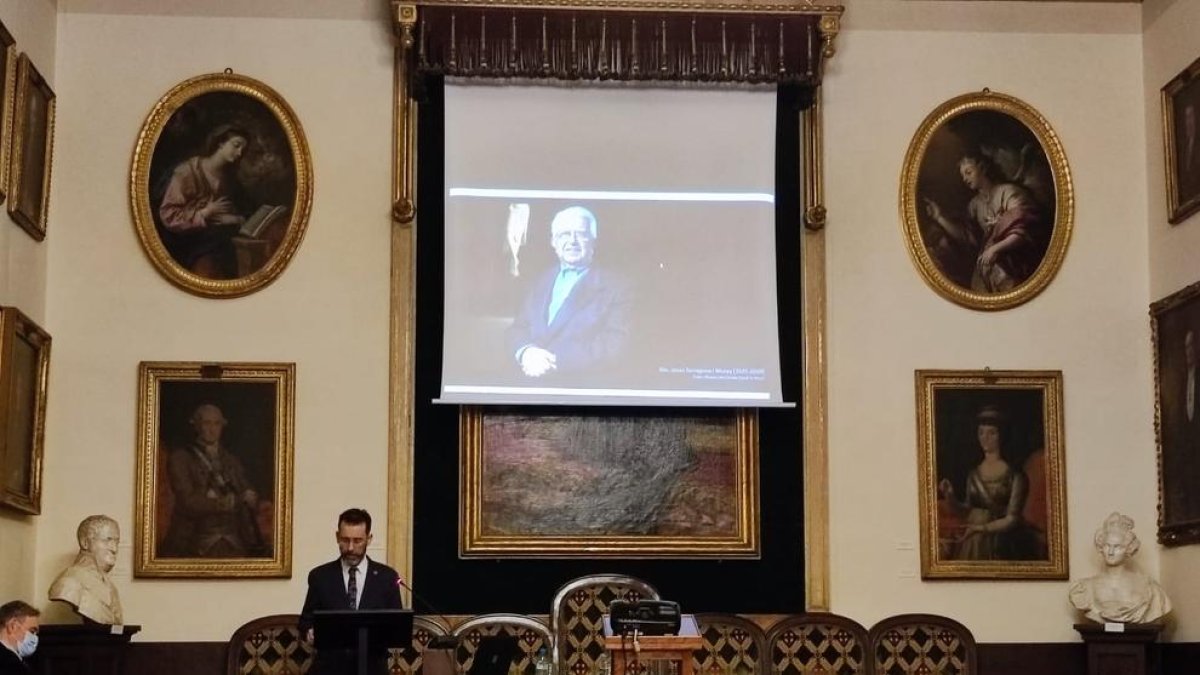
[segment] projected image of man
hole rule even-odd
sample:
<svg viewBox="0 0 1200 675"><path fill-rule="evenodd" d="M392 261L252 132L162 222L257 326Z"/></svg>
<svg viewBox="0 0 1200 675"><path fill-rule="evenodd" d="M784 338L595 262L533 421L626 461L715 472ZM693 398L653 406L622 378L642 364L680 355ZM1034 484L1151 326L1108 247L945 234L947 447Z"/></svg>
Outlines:
<svg viewBox="0 0 1200 675"><path fill-rule="evenodd" d="M523 375L532 378L560 375L565 376L619 366L629 341L632 299L629 285L620 274L595 263L598 235L598 221L592 211L580 206L573 206L557 212L551 223L551 245L557 257L558 263L537 280L516 314L507 335L510 352Z"/></svg>

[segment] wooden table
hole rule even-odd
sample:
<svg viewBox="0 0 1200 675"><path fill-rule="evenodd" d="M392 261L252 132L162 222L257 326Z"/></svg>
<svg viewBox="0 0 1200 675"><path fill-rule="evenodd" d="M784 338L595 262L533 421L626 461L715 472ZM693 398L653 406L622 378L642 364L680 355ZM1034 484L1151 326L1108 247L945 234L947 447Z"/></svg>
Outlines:
<svg viewBox="0 0 1200 675"><path fill-rule="evenodd" d="M609 651L612 667L612 675L626 675L628 668L628 675L637 675L640 669L636 667L639 662L654 661L669 661L681 663L677 675L694 675L692 652L703 647L703 638L696 635L688 636L638 636L636 650L633 638L617 636L604 638L604 647Z"/></svg>

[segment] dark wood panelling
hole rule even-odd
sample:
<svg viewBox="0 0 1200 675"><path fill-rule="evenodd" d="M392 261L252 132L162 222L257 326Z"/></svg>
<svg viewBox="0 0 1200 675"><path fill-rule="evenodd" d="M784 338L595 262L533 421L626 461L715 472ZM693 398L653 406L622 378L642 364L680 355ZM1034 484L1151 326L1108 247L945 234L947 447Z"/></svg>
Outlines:
<svg viewBox="0 0 1200 675"><path fill-rule="evenodd" d="M224 675L225 659L226 642L134 642L130 646L124 675Z"/></svg>
<svg viewBox="0 0 1200 675"><path fill-rule="evenodd" d="M1200 664L1200 643L1169 643L1160 645L1161 655L1162 675L1194 675L1197 671L1197 664Z"/></svg>
<svg viewBox="0 0 1200 675"><path fill-rule="evenodd" d="M1087 675L1085 646L1081 643L978 643L979 675ZM134 641L130 646L125 675L223 675L226 642L138 642ZM1161 651L1161 675L1196 675L1196 664L1200 663L1200 643L1170 643L1157 646Z"/></svg>
<svg viewBox="0 0 1200 675"><path fill-rule="evenodd" d="M981 675L1086 675L1086 656L1084 644L1080 643L978 643L979 670Z"/></svg>

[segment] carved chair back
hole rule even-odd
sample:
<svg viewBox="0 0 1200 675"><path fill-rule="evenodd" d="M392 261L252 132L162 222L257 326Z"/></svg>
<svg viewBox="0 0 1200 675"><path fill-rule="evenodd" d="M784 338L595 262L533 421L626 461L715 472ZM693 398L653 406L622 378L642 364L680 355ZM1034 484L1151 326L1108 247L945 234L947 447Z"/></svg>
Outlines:
<svg viewBox="0 0 1200 675"><path fill-rule="evenodd" d="M603 644L603 616L608 613L609 605L615 600L659 599L659 592L646 582L629 576L609 574L598 574L578 578L564 584L556 593L552 601L550 619L554 661L558 666L558 675L589 675L595 668L597 659L605 652Z"/></svg>
<svg viewBox="0 0 1200 675"><path fill-rule="evenodd" d="M544 621L525 615L497 613L477 616L468 620L457 627L453 634L461 639L454 655L460 673L469 672L481 639L488 636L505 635L517 638L520 652L510 668L510 673L518 672L527 675L534 675L534 658L540 649L545 648L549 654L552 642L549 628Z"/></svg>
<svg viewBox="0 0 1200 675"><path fill-rule="evenodd" d="M868 632L861 624L849 618L834 614L813 612L785 617L771 627L767 639L769 658L764 671L781 675L863 675L871 673L868 651Z"/></svg>
<svg viewBox="0 0 1200 675"><path fill-rule="evenodd" d="M977 675L977 646L971 632L960 623L947 617L928 614L903 614L884 619L871 628L869 638L871 653L875 675L923 675L931 672L940 675Z"/></svg>
<svg viewBox="0 0 1200 675"><path fill-rule="evenodd" d="M702 613L696 615L699 632L704 641L704 647L693 652L693 670L698 675L769 675L769 669L765 671L766 637L763 629L753 622L737 615L722 613Z"/></svg>

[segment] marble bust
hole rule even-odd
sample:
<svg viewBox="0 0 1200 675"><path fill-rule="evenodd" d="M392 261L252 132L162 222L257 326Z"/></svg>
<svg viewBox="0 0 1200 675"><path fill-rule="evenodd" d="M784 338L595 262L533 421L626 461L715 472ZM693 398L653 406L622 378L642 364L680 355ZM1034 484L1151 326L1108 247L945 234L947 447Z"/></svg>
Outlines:
<svg viewBox="0 0 1200 675"><path fill-rule="evenodd" d="M50 599L66 602L87 622L112 625L123 623L123 615L118 593L107 574L114 568L120 535L118 523L108 516L95 515L85 518L79 525L77 531L79 552L74 562L60 573L50 586L48 594Z"/></svg>
<svg viewBox="0 0 1200 675"><path fill-rule="evenodd" d="M1129 562L1139 549L1140 543L1133 531L1134 521L1127 516L1114 512L1103 523L1094 535L1094 542L1105 563L1105 569L1100 574L1077 581L1069 589L1070 602L1089 619L1096 622L1131 623L1153 623L1171 611L1170 601L1158 583L1143 573L1131 569Z"/></svg>

